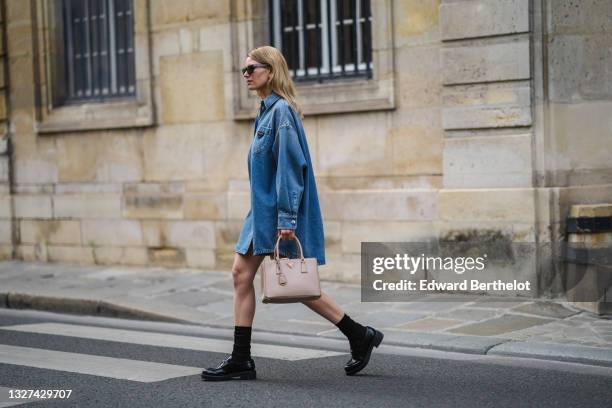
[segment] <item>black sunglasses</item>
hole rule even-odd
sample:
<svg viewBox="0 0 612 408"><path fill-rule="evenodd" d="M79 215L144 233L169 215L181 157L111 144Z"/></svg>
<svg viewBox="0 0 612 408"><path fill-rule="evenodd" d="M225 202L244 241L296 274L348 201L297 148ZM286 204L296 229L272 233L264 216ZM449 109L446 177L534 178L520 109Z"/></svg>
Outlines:
<svg viewBox="0 0 612 408"><path fill-rule="evenodd" d="M261 67L268 67L271 65L267 64L251 64L247 66L240 69L243 75L244 75L246 71L250 75L253 73L256 68Z"/></svg>

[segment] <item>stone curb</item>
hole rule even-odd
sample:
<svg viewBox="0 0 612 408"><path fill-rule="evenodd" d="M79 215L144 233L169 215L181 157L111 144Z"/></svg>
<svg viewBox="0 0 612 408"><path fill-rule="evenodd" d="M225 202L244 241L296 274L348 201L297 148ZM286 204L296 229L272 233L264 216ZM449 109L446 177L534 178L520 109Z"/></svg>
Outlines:
<svg viewBox="0 0 612 408"><path fill-rule="evenodd" d="M384 343L388 345L411 348L419 348L470 354L529 358L612 367L612 351L608 349L586 346L554 343L514 341L506 339L481 336L457 335L438 333L403 333L401 340L393 330L386 330ZM0 293L0 307L11 309L30 309L84 315L90 315L151 321L187 324L230 332L229 326L208 323L204 324L114 304L110 302L75 298L64 298L8 292ZM266 338L273 339L275 335L297 336L303 338L315 338L327 341L331 346L340 339L333 335L312 335L294 332L254 329Z"/></svg>
<svg viewBox="0 0 612 408"><path fill-rule="evenodd" d="M612 350L601 348L581 345L538 342L520 342L512 341L495 346L487 353L488 355L511 356L532 358L559 361L579 363L612 367Z"/></svg>
<svg viewBox="0 0 612 408"><path fill-rule="evenodd" d="M385 344L404 347L434 349L434 350L447 351L469 354L477 354L482 355L487 354L488 350L497 345L507 341L509 339L469 335L459 335L444 333L402 332L387 328L384 333L385 337L384 340ZM324 334L316 337L335 338L340 338L341 335L337 333Z"/></svg>
<svg viewBox="0 0 612 408"><path fill-rule="evenodd" d="M29 309L84 315L92 315L110 317L167 322L186 323L193 323L181 319L149 312L138 309L117 305L104 301L75 298L63 298L38 295L33 295L11 292L0 293L0 307L12 309Z"/></svg>

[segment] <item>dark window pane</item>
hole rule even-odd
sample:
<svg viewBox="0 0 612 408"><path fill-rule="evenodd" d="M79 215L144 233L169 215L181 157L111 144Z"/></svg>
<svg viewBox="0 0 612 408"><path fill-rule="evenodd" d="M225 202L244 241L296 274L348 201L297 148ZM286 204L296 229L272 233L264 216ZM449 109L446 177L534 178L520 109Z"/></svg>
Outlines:
<svg viewBox="0 0 612 408"><path fill-rule="evenodd" d="M347 62L355 64L353 70L356 71L357 69L357 60L358 56L357 43L358 39L357 38L358 35L357 30L357 8L356 10L358 0L350 0L351 5L350 16L349 28L348 29L349 33L349 37L351 40L350 54L349 52L350 57Z"/></svg>
<svg viewBox="0 0 612 408"><path fill-rule="evenodd" d="M82 96L84 93L84 89L86 85L86 81L84 77L86 72L86 59L85 61L86 46L84 42L85 36L85 29L83 21L84 11L84 4L80 1L72 0L72 4L73 32L75 44L74 48L75 76L75 96Z"/></svg>
<svg viewBox="0 0 612 408"><path fill-rule="evenodd" d="M293 70L297 68L297 61L295 57L297 55L294 51L294 46L293 48L294 40L294 31L289 31L287 32L283 32L283 47L282 51L287 62L289 70Z"/></svg>
<svg viewBox="0 0 612 408"><path fill-rule="evenodd" d="M282 50L290 70L294 70L299 68L299 56L298 43L299 39L296 33L296 28L298 24L298 0L280 0L281 18L280 24L282 36Z"/></svg>
<svg viewBox="0 0 612 408"><path fill-rule="evenodd" d="M297 20L297 17L294 17L294 14L297 13L297 0L281 0L281 23L282 27L287 26L291 26L294 20Z"/></svg>
<svg viewBox="0 0 612 408"><path fill-rule="evenodd" d="M371 62L371 24L370 20L371 16L370 7L370 0L361 0L361 14L364 21L360 23L362 27L360 27L362 35L362 58L364 63Z"/></svg>
<svg viewBox="0 0 612 408"><path fill-rule="evenodd" d="M306 24L315 24L317 21L317 3L319 3L319 0L303 0L305 3L305 20Z"/></svg>
<svg viewBox="0 0 612 408"><path fill-rule="evenodd" d="M83 52L85 68L86 73L83 91L86 96L91 96L92 83L91 80L92 73L91 60L91 43L90 20L89 5L87 0L82 0L83 4L83 14L81 19L84 36L83 41Z"/></svg>
<svg viewBox="0 0 612 408"><path fill-rule="evenodd" d="M66 102L76 102L82 100L101 100L114 97L135 95L135 73L132 0L62 0L64 21L64 32L66 64Z"/></svg>
<svg viewBox="0 0 612 408"><path fill-rule="evenodd" d="M320 0L302 0L304 7L305 24L311 26L306 28L305 35L306 40L305 43L305 50L306 66L316 68L318 63L317 60L317 55L321 52L317 44L317 38L318 22L317 17Z"/></svg>
<svg viewBox="0 0 612 408"><path fill-rule="evenodd" d="M116 32L116 42L117 64L118 67L117 72L117 92L120 94L126 93L127 89L127 77L125 68L127 65L127 55L126 51L127 45L126 19L125 8L125 0L113 0L114 4Z"/></svg>
<svg viewBox="0 0 612 408"><path fill-rule="evenodd" d="M132 0L127 2L126 13L127 15L126 20L127 28L126 26L127 46L126 50L127 54L127 65L126 69L127 73L127 78L128 86L127 90L129 94L133 94L135 91L135 58L133 29L133 22L134 20L133 15Z"/></svg>
<svg viewBox="0 0 612 408"><path fill-rule="evenodd" d="M307 65L308 67L312 67L316 68L317 64L317 55L320 51L316 45L317 43L317 35L315 29L307 30L307 44L309 45L307 50L305 50Z"/></svg>
<svg viewBox="0 0 612 408"><path fill-rule="evenodd" d="M336 0L339 4L339 9L338 20L351 18L352 14L352 11L351 11L354 6L355 0Z"/></svg>
<svg viewBox="0 0 612 408"><path fill-rule="evenodd" d="M336 34L337 42L336 46L337 50L337 64L342 68L342 74L344 74L345 65L346 61L346 49L345 45L346 39L346 32L343 21L344 19L344 11L343 13L344 0L336 0L336 21L333 23L336 27Z"/></svg>
<svg viewBox="0 0 612 408"><path fill-rule="evenodd" d="M344 31L344 40L342 44L339 44L343 49L344 60L345 64L350 64L354 62L353 55L353 51L355 39L353 35L352 24L346 24Z"/></svg>
<svg viewBox="0 0 612 408"><path fill-rule="evenodd" d="M109 36L109 22L107 2L105 1L99 1L100 9L100 18L99 22L100 30L100 57L99 61L100 79L101 95L108 95L110 92L110 59L108 42L106 40Z"/></svg>
<svg viewBox="0 0 612 408"><path fill-rule="evenodd" d="M95 0L90 0L88 5L90 14L90 47L91 51L92 87L93 95L100 95L100 72L99 65L100 67L99 52L100 47L99 28L99 13L98 9L99 1Z"/></svg>

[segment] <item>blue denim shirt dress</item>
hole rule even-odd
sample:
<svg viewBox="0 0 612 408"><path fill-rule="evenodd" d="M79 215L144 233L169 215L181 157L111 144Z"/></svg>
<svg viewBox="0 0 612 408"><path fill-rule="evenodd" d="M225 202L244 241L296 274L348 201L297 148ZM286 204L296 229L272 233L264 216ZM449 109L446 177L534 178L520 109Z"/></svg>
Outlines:
<svg viewBox="0 0 612 408"><path fill-rule="evenodd" d="M318 265L325 265L323 222L320 209L312 163L303 126L298 114L284 98L273 91L261 101L260 111L255 121L254 133L247 158L250 187L250 195L251 207L246 215L235 250L239 253L246 254L252 241L254 255L273 252L278 236L278 229L293 229L301 244L305 258L316 257ZM279 245L280 256L299 257L299 251L296 240L291 239L281 239Z"/></svg>

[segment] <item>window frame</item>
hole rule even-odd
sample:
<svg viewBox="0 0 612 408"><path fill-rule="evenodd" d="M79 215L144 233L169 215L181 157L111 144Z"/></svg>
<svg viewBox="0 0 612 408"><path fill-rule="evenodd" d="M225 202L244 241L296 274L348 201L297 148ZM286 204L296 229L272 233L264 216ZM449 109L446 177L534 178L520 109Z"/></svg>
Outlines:
<svg viewBox="0 0 612 408"><path fill-rule="evenodd" d="M74 20L87 15L87 40L91 36L93 45L98 43L104 47L91 49L87 46L86 56L75 53L71 64L65 68L68 94L63 102L64 105L95 101L104 102L119 98L129 99L135 97L136 90L135 83L134 38L133 28L134 0L128 0L130 9L117 12L114 8L115 0L95 0L101 8L96 11L89 9L89 2L84 2L85 6L82 15L78 16L72 15L71 0L61 0L63 17L69 16ZM94 93L88 94L89 89L86 89L83 95L77 94L82 91L74 89L78 80L75 68L81 59L85 59L85 63L88 64L87 70L88 86L94 87ZM127 23L128 30L132 30L125 39L124 49L118 48L116 26L120 13L131 20ZM68 49L72 50L77 45L76 34L73 30L73 25L64 22L63 26L64 34L64 46L68 45ZM107 83L103 84L96 80L99 73L100 68L88 63L95 58L97 62L104 59L108 69L105 74ZM101 39L97 37L100 33L91 24L99 26L102 19L104 13L104 20ZM128 89L121 91L120 78L122 73L125 77ZM120 57L121 53L128 56L124 60ZM66 56L66 60L70 60L70 56Z"/></svg>
<svg viewBox="0 0 612 408"><path fill-rule="evenodd" d="M327 79L322 82L314 81L294 81L305 115L381 110L391 110L396 108L392 15L392 0L371 0L371 54L372 77L340 77L336 79ZM233 0L232 5L233 66L231 73L234 77L235 100L234 105L234 120L247 120L256 117L259 99L255 94L247 89L239 70L249 50L259 46L269 44L270 33L273 28L269 17L271 0L252 0L248 2Z"/></svg>
<svg viewBox="0 0 612 408"><path fill-rule="evenodd" d="M66 87L64 52L62 4L61 0L40 0L35 3L36 7L36 26L34 39L38 55L35 75L37 86L37 118L35 130L38 134L51 134L61 132L142 127L152 126L156 122L153 98L152 80L153 76L149 52L149 37L150 25L148 16L149 0L133 0L133 36L136 92L133 97L110 98L106 100L86 100L64 104Z"/></svg>
<svg viewBox="0 0 612 408"><path fill-rule="evenodd" d="M340 25L337 19L338 0L319 0L320 22L307 24L307 28L312 27L316 29L317 24L321 26L321 49L320 54L322 58L320 67L304 69L306 51L304 47L304 35L299 35L298 49L298 65L297 74L294 69L289 70L295 81L314 80L320 82L336 79L328 77L340 73L339 77L358 76L364 76L371 79L372 61L363 62L363 32L360 24L367 22L361 11L362 0L353 0L355 5L355 18L344 19L343 25L351 24L351 31L355 24L356 54L356 59L359 63L355 71L355 63L344 64L344 68L338 64L339 56L338 38L336 27ZM273 5L271 13L272 17L271 43L278 49L283 50L283 31L290 31L285 27L281 27L281 0L271 0ZM297 0L298 25L303 28L304 12L304 0ZM333 22L334 29L330 29L329 22ZM324 78L319 78L319 74L325 74ZM371 26L372 16L368 17ZM332 67L330 72L330 58ZM291 32L296 28L291 27ZM330 15L328 18L328 10ZM370 47L372 46L370 39Z"/></svg>

